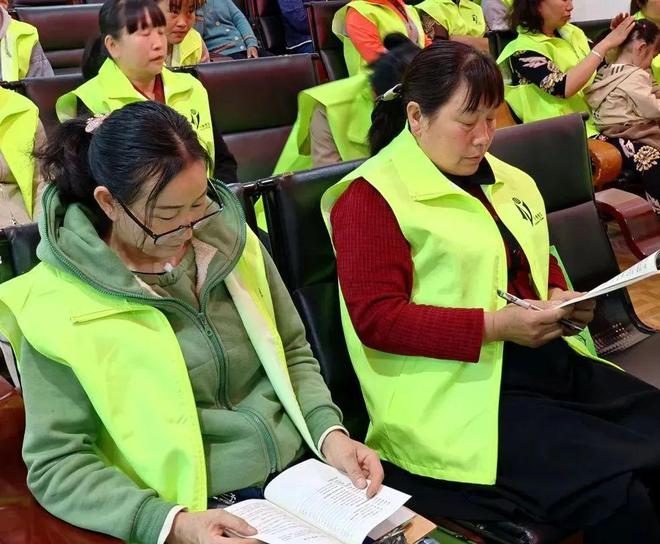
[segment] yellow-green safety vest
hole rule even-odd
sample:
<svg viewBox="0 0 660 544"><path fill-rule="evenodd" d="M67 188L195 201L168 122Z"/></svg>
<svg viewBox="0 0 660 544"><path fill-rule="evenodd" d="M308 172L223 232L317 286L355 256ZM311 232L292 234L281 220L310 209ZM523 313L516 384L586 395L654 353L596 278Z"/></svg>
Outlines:
<svg viewBox="0 0 660 544"><path fill-rule="evenodd" d="M404 22L394 6L389 6L367 0L353 0L336 12L332 24L332 30L343 43L344 58L346 63L349 76L357 75L361 71L365 70L367 63L355 47L347 34L345 23L347 10L352 8L376 25L381 41L388 35L394 33L400 33L407 36L408 31ZM403 5L409 20L415 25L418 34L417 45L423 49L425 43L425 36L423 26L417 12L412 6Z"/></svg>
<svg viewBox="0 0 660 544"><path fill-rule="evenodd" d="M532 83L513 85L509 59L517 52L529 50L534 51L550 59L560 71L566 72L583 60L591 51L587 37L580 28L569 23L559 29L560 37L550 37L540 33L527 32L521 26L517 29L518 37L506 46L497 61L503 73L505 81L505 99L517 116L525 123L578 112L592 113L581 89L569 99L554 96ZM586 123L587 136L591 137L599 134L591 116ZM590 85L596 75L594 73L584 87Z"/></svg>
<svg viewBox="0 0 660 544"><path fill-rule="evenodd" d="M173 46L172 53L172 60L170 66L175 67L195 65L200 63L203 52L203 39L199 32L192 27L180 43Z"/></svg>
<svg viewBox="0 0 660 544"><path fill-rule="evenodd" d="M458 5L452 0L425 0L415 6L417 10L425 13L431 17L440 25L445 28L450 36L460 36L483 37L486 32L486 24L483 11L480 5L470 0L460 0Z"/></svg>
<svg viewBox="0 0 660 544"><path fill-rule="evenodd" d="M25 78L28 74L32 52L34 47L39 41L38 31L35 27L27 23L11 19L6 31L5 35L0 42L0 65L2 73L1 79L5 81L17 81Z"/></svg>
<svg viewBox="0 0 660 544"><path fill-rule="evenodd" d="M61 96L56 102L56 112L60 122L77 117L78 100L82 101L87 108L95 114L106 114L132 103L148 100L138 92L112 59L106 59L97 76L86 82L73 91ZM207 92L201 83L190 74L172 72L163 67L162 76L166 104L188 119L196 131L200 141L210 155L214 160L214 138Z"/></svg>
<svg viewBox="0 0 660 544"><path fill-rule="evenodd" d="M35 162L32 157L39 118L39 112L37 106L28 99L13 91L0 87L0 153L4 158L20 190L28 216L32 219L34 208L34 190Z"/></svg>
<svg viewBox="0 0 660 544"><path fill-rule="evenodd" d="M138 300L105 294L91 286L83 279L42 262L32 271L0 285L0 331L10 342L20 366L22 339L45 357L72 369L93 405L102 427L94 447L100 457L129 476L139 487L153 489L164 500L185 506L192 511L206 510L208 497L205 455L195 401L185 362L175 334L164 314L158 309ZM284 408L311 450L320 455L306 424L289 376L284 349L277 328L263 257L257 237L249 229L246 246L236 267L224 281L251 341Z"/></svg>
<svg viewBox="0 0 660 544"><path fill-rule="evenodd" d="M412 473L444 480L493 485L496 481L498 453L498 415L504 342L499 341L483 344L477 364L415 356L402 356L371 349L360 342L342 297L340 301L344 333L350 355L364 395L371 421L366 442L385 459ZM412 303L441 307L480 308L492 312L504 308L505 302L497 296L497 289L507 290L507 259L500 232L491 215L479 200L448 180L419 147L407 128L390 144L326 192L320 203L327 229L331 232L330 213L336 201L356 178L364 178L385 198L410 246L413 263ZM516 168L487 154L496 179L495 185L483 186L483 190L502 221L519 242L530 264L532 282L541 299L548 299L549 238L544 202L533 179ZM565 340L579 354L593 358L583 338L571 337Z"/></svg>
<svg viewBox="0 0 660 544"><path fill-rule="evenodd" d="M314 110L318 107L325 108L330 130L342 160L345 161L369 157L368 134L371 124L371 116L374 106L374 97L367 73L363 72L355 76L331 82L300 92L298 96L298 115L273 173L278 174L312 168L310 126Z"/></svg>
<svg viewBox="0 0 660 544"><path fill-rule="evenodd" d="M653 59L651 68L655 79L658 84L660 84L660 55L656 55ZM647 18L642 11L638 11L634 16L636 20L642 20Z"/></svg>

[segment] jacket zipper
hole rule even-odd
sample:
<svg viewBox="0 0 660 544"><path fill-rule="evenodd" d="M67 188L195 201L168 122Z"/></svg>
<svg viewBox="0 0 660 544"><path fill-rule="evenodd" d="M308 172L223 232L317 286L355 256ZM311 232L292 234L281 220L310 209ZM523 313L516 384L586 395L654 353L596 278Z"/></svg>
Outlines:
<svg viewBox="0 0 660 544"><path fill-rule="evenodd" d="M270 467L269 470L269 474L271 474L278 470L279 464L278 452L269 427L268 425L258 412L246 407L240 407L236 410L246 415L255 424L265 443Z"/></svg>

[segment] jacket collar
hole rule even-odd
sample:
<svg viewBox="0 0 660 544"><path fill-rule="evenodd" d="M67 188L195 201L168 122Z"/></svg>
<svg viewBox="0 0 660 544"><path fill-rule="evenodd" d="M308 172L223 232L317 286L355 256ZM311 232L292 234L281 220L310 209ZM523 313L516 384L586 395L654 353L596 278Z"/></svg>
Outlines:
<svg viewBox="0 0 660 544"><path fill-rule="evenodd" d="M0 87L0 123L4 122L4 120L14 115L26 112L33 109L36 110L36 106L26 98L11 90Z"/></svg>
<svg viewBox="0 0 660 544"><path fill-rule="evenodd" d="M468 195L466 191L447 177L428 157L421 149L407 127L406 127L384 151L390 155L390 160L397 171L401 180L405 180L405 185L411 197L415 200L420 201L427 200L451 194ZM491 185L501 183L496 180L488 161L488 153L477 172L469 177L476 183L484 179L491 179Z"/></svg>

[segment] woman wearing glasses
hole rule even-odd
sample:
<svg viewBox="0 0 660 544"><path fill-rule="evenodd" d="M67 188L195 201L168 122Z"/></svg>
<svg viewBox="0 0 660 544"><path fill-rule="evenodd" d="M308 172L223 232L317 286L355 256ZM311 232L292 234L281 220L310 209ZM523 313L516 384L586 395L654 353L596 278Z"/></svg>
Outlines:
<svg viewBox="0 0 660 544"><path fill-rule="evenodd" d="M383 478L376 453L348 437L307 343L304 328L271 259L246 225L238 201L224 185L206 181L208 156L187 119L166 106L150 101L125 106L106 117L67 121L41 154L48 185L44 193L39 266L0 287L0 333L9 338L18 360L26 409L24 452L30 490L46 509L67 522L132 542L182 544L233 543L239 540L223 536L226 531L251 536L254 529L216 507L247 498L260 497L264 483L310 450L349 474L356 485L374 494Z"/></svg>

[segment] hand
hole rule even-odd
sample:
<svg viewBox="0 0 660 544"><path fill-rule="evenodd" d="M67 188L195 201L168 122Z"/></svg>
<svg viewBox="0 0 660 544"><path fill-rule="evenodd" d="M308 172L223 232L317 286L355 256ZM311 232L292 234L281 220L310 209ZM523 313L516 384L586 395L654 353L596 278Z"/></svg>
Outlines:
<svg viewBox="0 0 660 544"><path fill-rule="evenodd" d="M259 56L257 47L248 47L247 50L247 58L258 58Z"/></svg>
<svg viewBox="0 0 660 544"><path fill-rule="evenodd" d="M170 534L166 540L167 544L260 544L258 540L235 537L226 537L226 533L248 536L256 535L257 531L242 519L220 509L192 513L181 511L175 516L173 525Z"/></svg>
<svg viewBox="0 0 660 544"><path fill-rule="evenodd" d="M590 299L575 304L569 307L572 311L568 318L583 328L585 327L593 320L596 303L596 299ZM577 292L569 290L566 291L556 288L550 291L550 301L559 302L564 302L583 295L584 293ZM565 336L578 334L570 329L565 329Z"/></svg>
<svg viewBox="0 0 660 544"><path fill-rule="evenodd" d="M572 307L557 309L552 302L547 301L528 300L528 302L543 309L541 310L527 309L511 304L495 312L485 312L485 327L484 342L501 341L510 341L520 345L536 348L562 336L564 331L559 319L566 319L572 311Z"/></svg>
<svg viewBox="0 0 660 544"><path fill-rule="evenodd" d="M620 13L613 18L612 19L610 23L610 30L614 30L617 26L626 19L629 15L628 13Z"/></svg>
<svg viewBox="0 0 660 544"><path fill-rule="evenodd" d="M607 50L618 47L624 42L634 27L636 21L633 16L628 16L621 20L617 25L601 42Z"/></svg>
<svg viewBox="0 0 660 544"><path fill-rule="evenodd" d="M340 430L335 430L328 434L322 444L322 453L330 464L346 474L357 488L364 489L367 485L367 478L370 482L367 491L367 497L371 498L379 491L384 477L384 472L377 453L363 444L353 440Z"/></svg>

